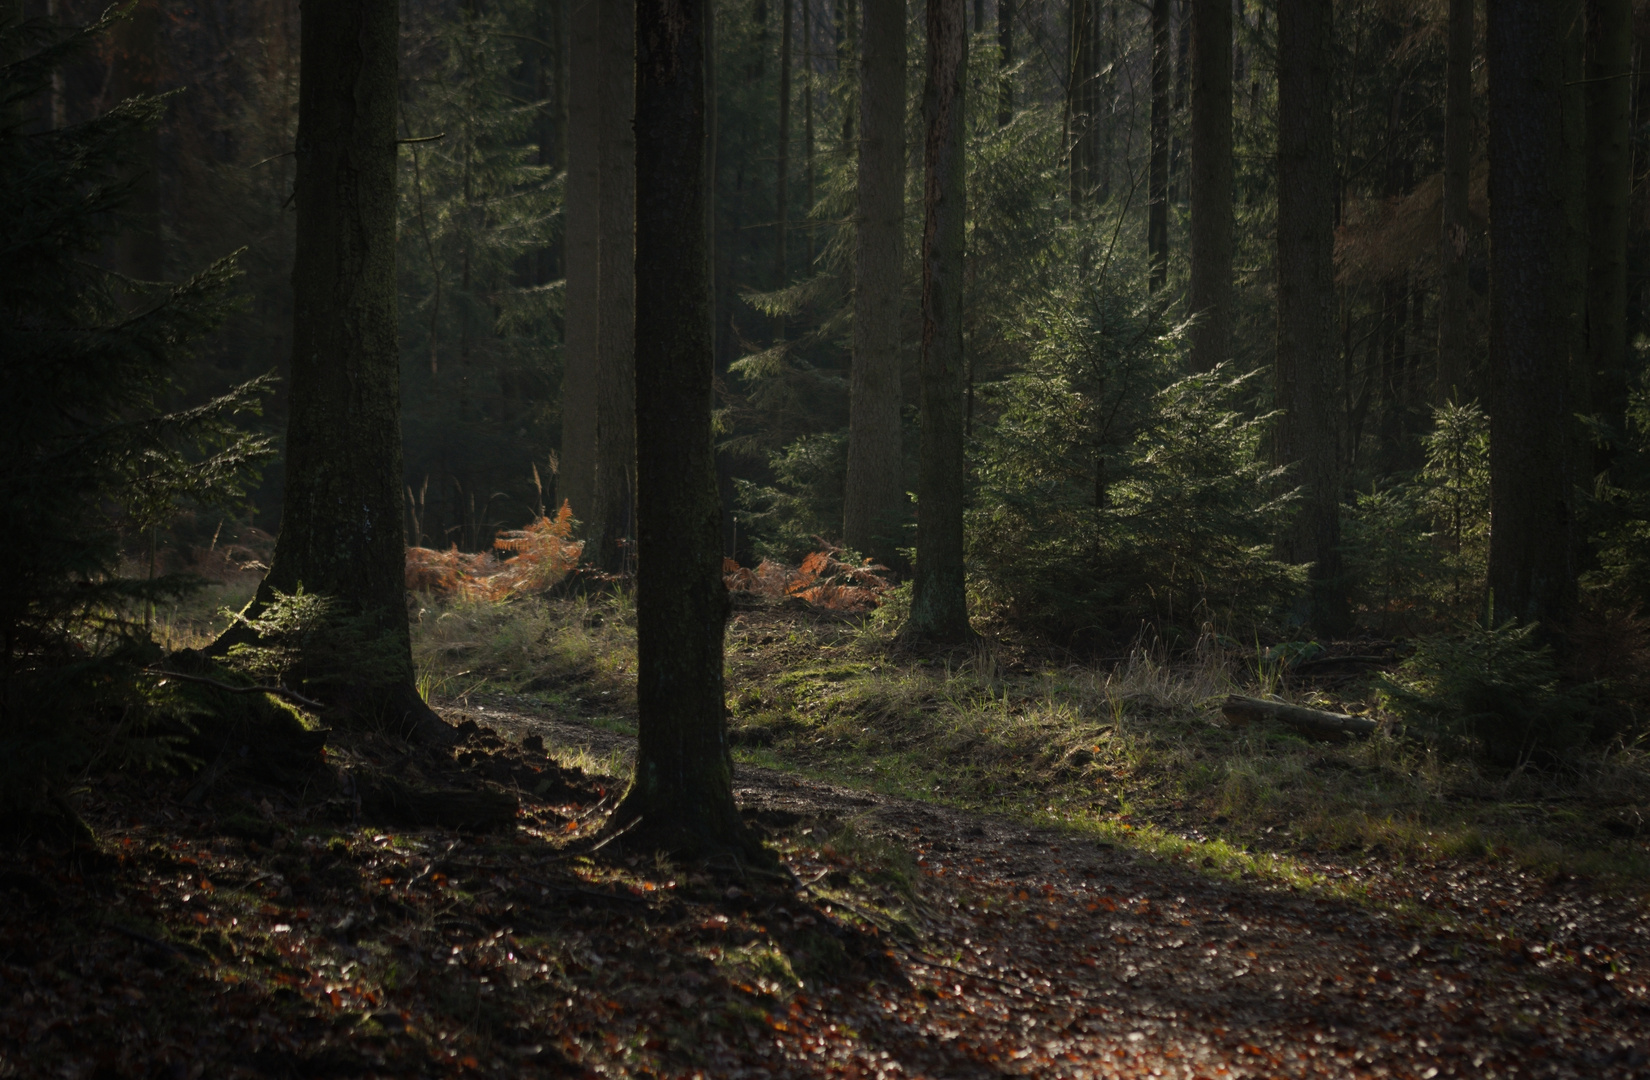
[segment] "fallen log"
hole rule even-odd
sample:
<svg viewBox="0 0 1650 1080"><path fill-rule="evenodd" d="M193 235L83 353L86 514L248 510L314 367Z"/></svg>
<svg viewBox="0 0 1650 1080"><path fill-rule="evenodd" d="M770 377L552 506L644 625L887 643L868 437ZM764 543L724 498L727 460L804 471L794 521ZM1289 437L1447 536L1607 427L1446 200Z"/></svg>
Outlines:
<svg viewBox="0 0 1650 1080"><path fill-rule="evenodd" d="M1365 718L1239 695L1228 695L1222 707L1222 715L1233 725L1244 725L1259 720L1276 722L1300 734L1319 739L1332 740L1354 737L1366 737L1374 732L1378 726L1375 721Z"/></svg>
<svg viewBox="0 0 1650 1080"><path fill-rule="evenodd" d="M515 825L520 804L514 794L492 789L422 789L390 777L382 777L368 785L363 794L363 808L369 813L408 827L440 827L484 832L512 830Z"/></svg>

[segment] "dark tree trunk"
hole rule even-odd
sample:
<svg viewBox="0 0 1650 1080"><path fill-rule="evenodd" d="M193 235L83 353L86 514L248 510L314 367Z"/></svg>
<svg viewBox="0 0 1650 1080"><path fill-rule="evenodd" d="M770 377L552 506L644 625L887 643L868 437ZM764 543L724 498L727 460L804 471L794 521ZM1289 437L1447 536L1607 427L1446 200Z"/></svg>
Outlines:
<svg viewBox="0 0 1650 1080"><path fill-rule="evenodd" d="M788 283L787 237L789 209L788 197L791 91L792 37L793 33L792 0L782 0L779 91L778 100L778 140L776 166L775 260L774 288L782 288ZM776 342L784 342L786 335L786 314L776 315L774 335Z"/></svg>
<svg viewBox="0 0 1650 1080"><path fill-rule="evenodd" d="M1152 38L1150 124L1150 151L1148 181L1148 232L1149 288L1154 292L1166 285L1168 256L1168 207L1171 56L1171 0L1152 0L1150 25Z"/></svg>
<svg viewBox="0 0 1650 1080"><path fill-rule="evenodd" d="M561 445L557 478L558 498L570 504L574 514L585 524L585 534L603 524L596 502L596 488L600 337L599 298L600 175L602 72L600 22L601 4L593 0L570 0L569 87L566 199L564 211L565 310L561 407Z"/></svg>
<svg viewBox="0 0 1650 1080"><path fill-rule="evenodd" d="M854 60L858 39L859 13L853 0L836 0L838 65L843 98L841 143L845 153L851 152L855 137L855 115L854 99L855 87Z"/></svg>
<svg viewBox="0 0 1650 1080"><path fill-rule="evenodd" d="M1175 20L1176 24L1169 171L1169 203L1178 204L1184 196L1185 189L1182 185L1186 165L1179 119L1188 109L1191 72L1191 23L1190 0L1178 0L1175 6Z"/></svg>
<svg viewBox="0 0 1650 1080"><path fill-rule="evenodd" d="M130 195L125 206L125 227L116 240L115 264L120 271L142 281L160 282L165 276L158 169L160 162L160 130L148 125L132 137ZM155 94L160 90L161 27L163 16L159 0L145 0L134 5L129 15L117 23L111 35L113 50L110 66L108 96L114 101ZM54 112L61 113L61 92L57 93Z"/></svg>
<svg viewBox="0 0 1650 1080"><path fill-rule="evenodd" d="M1073 0L1071 11L1069 82L1067 96L1068 198L1075 215L1095 197L1099 183L1101 90L1100 37L1097 15L1098 0Z"/></svg>
<svg viewBox="0 0 1650 1080"><path fill-rule="evenodd" d="M1333 253L1336 200L1332 139L1331 7L1320 0L1280 0L1278 7L1278 248L1276 402L1281 413L1276 430L1276 460L1295 467L1294 478L1305 490L1295 522L1280 544L1280 553L1291 562L1310 564L1307 621L1322 634L1343 632L1349 620L1340 578L1338 400L1332 375L1337 354Z"/></svg>
<svg viewBox="0 0 1650 1080"><path fill-rule="evenodd" d="M805 228L805 275L812 276L816 253L815 232L811 218L816 201L816 146L814 104L814 81L813 26L810 0L802 0L803 62L802 97L804 121L804 176L805 190L804 217L807 221Z"/></svg>
<svg viewBox="0 0 1650 1080"><path fill-rule="evenodd" d="M345 702L355 720L386 724L420 738L447 742L452 731L423 704L413 687L405 595L395 262L398 11L395 0L311 0L303 6L295 195L294 336L281 527L270 569L253 604L260 609L274 600L274 591L330 596L344 614L373 618L401 671L349 689Z"/></svg>
<svg viewBox="0 0 1650 1080"><path fill-rule="evenodd" d="M1014 0L998 0L997 7L1000 82L997 121L999 127L1008 125L1013 117L1014 98L1012 81L1008 74L1013 62L1013 36Z"/></svg>
<svg viewBox="0 0 1650 1080"><path fill-rule="evenodd" d="M599 150L598 323L597 409L595 491L586 557L612 574L628 569L634 530L635 452L634 346L634 304L635 140L632 126L634 107L634 8L628 3L603 3L600 16L601 90Z"/></svg>
<svg viewBox="0 0 1650 1080"><path fill-rule="evenodd" d="M850 424L843 535L849 547L893 567L906 514L901 425L900 293L903 276L903 200L905 180L905 10L903 0L864 0L865 29L860 91L861 137L857 175L856 268L854 283L854 353L851 379Z"/></svg>
<svg viewBox="0 0 1650 1080"><path fill-rule="evenodd" d="M1485 44L1489 78L1489 191L1491 210L1490 397L1492 530L1489 573L1494 618L1554 623L1567 613L1575 592L1574 505L1566 467L1566 420L1581 404L1571 400L1568 370L1570 300L1564 282L1570 277L1566 209L1569 168L1564 158L1565 38L1577 5L1549 0L1501 0L1488 9Z"/></svg>
<svg viewBox="0 0 1650 1080"><path fill-rule="evenodd" d="M1230 0L1192 0L1191 171L1191 258L1188 310L1200 319L1191 333L1191 366L1194 371L1208 371L1230 355L1233 239L1232 76L1232 12Z"/></svg>
<svg viewBox="0 0 1650 1080"><path fill-rule="evenodd" d="M910 617L902 633L909 641L960 642L973 638L967 615L964 561L964 520L965 474L963 415L966 368L963 347L962 314L965 231L965 84L968 42L962 0L927 0L927 72L924 99L926 126L921 334L921 441L917 554Z"/></svg>
<svg viewBox="0 0 1650 1080"><path fill-rule="evenodd" d="M690 856L755 849L733 801L731 756L726 738L723 669L727 597L721 570L720 514L711 427L714 363L704 204L708 191L705 167L708 0L638 0L636 7L636 393L638 444L638 742L635 780L614 817L615 827L641 820L631 843Z"/></svg>
<svg viewBox="0 0 1650 1080"><path fill-rule="evenodd" d="M1439 333L1435 401L1469 401L1470 358L1468 256L1470 222L1469 187L1472 140L1472 81L1474 0L1450 0L1448 19L1440 274Z"/></svg>
<svg viewBox="0 0 1650 1080"><path fill-rule="evenodd" d="M1586 0L1587 45L1586 70L1588 263L1586 311L1589 365L1595 379L1592 410L1619 433L1624 430L1628 390L1626 330L1627 284L1626 240L1629 230L1628 206L1631 184L1631 112L1632 12L1629 0ZM1609 465L1608 453L1597 463L1601 469Z"/></svg>

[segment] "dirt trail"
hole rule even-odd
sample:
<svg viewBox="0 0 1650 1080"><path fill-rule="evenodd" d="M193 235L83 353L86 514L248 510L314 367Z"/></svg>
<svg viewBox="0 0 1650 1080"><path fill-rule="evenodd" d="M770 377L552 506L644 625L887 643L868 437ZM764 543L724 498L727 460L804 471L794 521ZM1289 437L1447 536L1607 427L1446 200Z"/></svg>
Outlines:
<svg viewBox="0 0 1650 1080"><path fill-rule="evenodd" d="M1387 873L1379 867L1322 865L1327 872L1363 873L1372 901L1366 904L1317 897L1258 882L1223 880L1079 836L860 791L767 769L739 767L735 778L741 806L774 820L843 822L899 842L921 860L921 927L895 954L915 992L817 1004L825 1015L853 1023L868 1056L865 1071L889 1075L974 1076L1009 1075L1650 1076L1650 922L1641 901L1595 895L1581 881L1554 882L1474 862ZM499 700L469 714L498 728L601 754L626 751L632 739ZM723 1076L822 1075L784 1049L766 1062L728 1056Z"/></svg>

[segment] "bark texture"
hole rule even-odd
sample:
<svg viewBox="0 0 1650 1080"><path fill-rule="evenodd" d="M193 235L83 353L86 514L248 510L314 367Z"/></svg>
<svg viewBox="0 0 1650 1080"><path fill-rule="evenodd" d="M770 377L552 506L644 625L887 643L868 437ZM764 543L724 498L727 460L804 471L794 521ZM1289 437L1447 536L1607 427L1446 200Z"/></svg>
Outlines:
<svg viewBox="0 0 1650 1080"><path fill-rule="evenodd" d="M121 272L144 281L161 281L166 275L161 223L159 170L161 147L159 128L148 127L133 134L129 196L124 209L125 225L115 240L115 264ZM111 33L108 98L114 101L156 94L160 89L161 27L164 19L159 0L145 0L133 5L127 17L117 22ZM61 112L62 94L58 92L55 112Z"/></svg>
<svg viewBox="0 0 1650 1080"><path fill-rule="evenodd" d="M1191 151L1190 205L1191 214L1189 312L1200 318L1191 333L1191 364L1194 371L1209 371L1230 355L1233 240L1232 72L1232 8L1230 0L1192 0Z"/></svg>
<svg viewBox="0 0 1650 1080"><path fill-rule="evenodd" d="M1166 284L1168 257L1168 210L1171 55L1172 42L1170 0L1151 0L1150 25L1152 38L1150 120L1150 147L1148 171L1148 231L1149 289L1154 292Z"/></svg>
<svg viewBox="0 0 1650 1080"><path fill-rule="evenodd" d="M561 439L556 491L558 500L567 502L587 529L601 520L595 516L599 349L599 282L601 97L600 28L601 0L569 0L569 68L566 202L564 216L565 299Z"/></svg>
<svg viewBox="0 0 1650 1080"><path fill-rule="evenodd" d="M903 0L864 0L865 29L860 88L860 141L857 177L856 268L853 291L854 317L849 440L843 528L846 545L887 565L895 565L906 508L901 426L900 292L903 275L903 200L905 180L905 24Z"/></svg>
<svg viewBox="0 0 1650 1080"><path fill-rule="evenodd" d="M1565 17L1575 4L1540 0L1498 0L1487 9L1486 46L1489 80L1489 193L1491 208L1490 397L1492 530L1489 574L1495 620L1537 620L1549 625L1566 613L1574 596L1573 493L1567 481L1565 419L1575 411L1567 370L1569 316L1566 193L1569 175L1564 156Z"/></svg>
<svg viewBox="0 0 1650 1080"><path fill-rule="evenodd" d="M998 64L1000 76L997 121L999 127L1005 126L1012 121L1014 102L1012 79L1008 76L1013 64L1013 36L1014 0L997 0L997 29L999 52Z"/></svg>
<svg viewBox="0 0 1650 1080"><path fill-rule="evenodd" d="M775 226L775 257L774 288L782 288L788 283L788 268L789 168L793 15L792 0L782 0L776 167ZM775 342L784 342L786 335L786 315L780 314L775 317Z"/></svg>
<svg viewBox="0 0 1650 1080"><path fill-rule="evenodd" d="M1314 630L1331 634L1343 631L1350 622L1341 583L1340 534L1339 409L1332 376L1337 358L1333 256L1336 197L1332 141L1331 6L1318 0L1280 0L1278 7L1278 246L1276 403L1281 412L1276 429L1276 460L1295 467L1294 479L1305 489L1295 522L1280 542L1280 553L1291 562L1310 563L1308 605L1303 614Z"/></svg>
<svg viewBox="0 0 1650 1080"><path fill-rule="evenodd" d="M705 217L706 63L708 0L638 0L636 7L636 395L638 434L638 743L635 781L615 815L616 825L641 820L633 842L690 856L752 848L733 801L731 759L726 738L723 668L727 596L721 573L720 508L712 443L713 339Z"/></svg>
<svg viewBox="0 0 1650 1080"><path fill-rule="evenodd" d="M595 492L587 534L590 544L587 557L612 574L629 569L634 533L635 456L634 337L634 303L635 139L633 129L635 12L629 3L604 3L600 15L601 99L599 151L598 319Z"/></svg>
<svg viewBox="0 0 1650 1080"><path fill-rule="evenodd" d="M961 0L927 0L927 71L924 98L926 128L921 333L921 404L922 436L919 472L919 521L911 613L902 635L911 640L958 643L974 636L967 617L964 562L964 407L966 368L963 346L962 315L965 227L965 129L964 92L967 63L966 13Z"/></svg>
<svg viewBox="0 0 1650 1080"><path fill-rule="evenodd" d="M1067 101L1068 197L1074 211L1090 204L1100 187L1102 171L1108 163L1102 160L1102 137L1101 29L1098 18L1098 0L1073 0L1070 11L1070 65Z"/></svg>
<svg viewBox="0 0 1650 1080"><path fill-rule="evenodd" d="M1470 229L1469 188L1472 141L1472 66L1474 47L1474 0L1450 0L1448 15L1442 209L1440 246L1438 351L1435 401L1463 402L1470 399L1469 313L1468 252Z"/></svg>
<svg viewBox="0 0 1650 1080"><path fill-rule="evenodd" d="M331 596L346 613L371 615L394 652L405 658L402 673L386 684L352 687L351 711L425 737L442 738L447 729L414 693L405 600L395 261L398 11L395 0L309 0L303 5L295 196L294 333L282 522L271 565L254 605L269 604L275 590Z"/></svg>
<svg viewBox="0 0 1650 1080"><path fill-rule="evenodd" d="M1595 379L1592 409L1617 431L1623 431L1628 392L1626 328L1627 286L1626 242L1628 237L1631 160L1632 12L1629 0L1586 0L1586 76L1588 261L1586 318L1589 367Z"/></svg>

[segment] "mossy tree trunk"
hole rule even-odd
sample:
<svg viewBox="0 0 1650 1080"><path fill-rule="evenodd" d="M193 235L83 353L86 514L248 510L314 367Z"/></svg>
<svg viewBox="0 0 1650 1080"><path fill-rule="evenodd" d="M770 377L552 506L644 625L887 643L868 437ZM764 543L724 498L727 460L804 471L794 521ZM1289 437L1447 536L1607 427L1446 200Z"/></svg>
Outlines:
<svg viewBox="0 0 1650 1080"><path fill-rule="evenodd" d="M1337 355L1333 253L1336 201L1332 138L1331 6L1321 0L1281 0L1278 6L1278 237L1276 402L1281 414L1276 427L1276 460L1296 467L1293 479L1305 489L1296 520L1280 546L1283 558L1310 565L1307 622L1321 634L1343 633L1350 621L1341 580L1340 527L1339 413L1332 374Z"/></svg>
<svg viewBox="0 0 1650 1080"><path fill-rule="evenodd" d="M1632 7L1629 0L1586 0L1586 77L1588 258L1586 327L1590 366L1595 380L1592 410L1619 432L1624 430L1628 395L1627 322L1627 239L1630 229L1628 208L1631 190ZM1610 455L1600 455L1599 467L1608 467Z"/></svg>
<svg viewBox="0 0 1650 1080"><path fill-rule="evenodd" d="M1574 509L1567 456L1569 418L1581 405L1571 399L1568 367L1571 309L1568 204L1569 164L1565 159L1565 50L1577 0L1503 0L1487 10L1486 47L1489 81L1490 312L1491 534L1489 572L1494 618L1554 623L1567 612L1575 592Z"/></svg>
<svg viewBox="0 0 1650 1080"><path fill-rule="evenodd" d="M997 123L999 127L1007 126L1012 120L1014 104L1013 83L1010 74L1013 63L1013 26L1015 10L1013 0L997 0L997 30L999 51L998 66L1000 75Z"/></svg>
<svg viewBox="0 0 1650 1080"><path fill-rule="evenodd" d="M1229 0L1192 0L1191 146L1190 151L1191 253L1188 310L1200 319L1191 332L1191 366L1194 371L1209 371L1230 356L1233 238L1232 47L1232 6Z"/></svg>
<svg viewBox="0 0 1650 1080"><path fill-rule="evenodd" d="M921 330L921 435L917 552L910 617L901 634L909 640L955 643L973 638L967 615L964 556L965 459L964 454L964 405L966 370L963 342L962 315L965 232L965 128L964 91L967 63L966 11L961 0L927 0L927 70L924 99L926 125Z"/></svg>
<svg viewBox="0 0 1650 1080"><path fill-rule="evenodd" d="M262 608L280 591L332 596L343 614L370 615L404 662L390 683L357 687L348 695L351 711L364 721L385 723L424 738L446 740L451 730L428 709L413 688L405 594L396 278L396 121L398 10L395 0L309 0L303 6L295 196L294 339L281 526L271 564L253 606Z"/></svg>
<svg viewBox="0 0 1650 1080"><path fill-rule="evenodd" d="M757 850L740 819L732 794L732 762L726 735L723 671L727 593L722 579L720 513L712 437L713 333L704 201L709 197L705 167L708 0L638 0L636 7L636 396L638 487L638 746L635 781L615 815L615 826L639 820L632 843L692 856Z"/></svg>
<svg viewBox="0 0 1650 1080"><path fill-rule="evenodd" d="M1442 209L1439 274L1440 285L1436 401L1463 403L1470 399L1469 313L1468 248L1470 233L1469 185L1472 141L1472 65L1474 50L1474 0L1450 0L1448 11Z"/></svg>
<svg viewBox="0 0 1650 1080"><path fill-rule="evenodd" d="M1152 46L1150 74L1150 146L1148 170L1148 231L1149 289L1154 293L1167 283L1168 252L1169 148L1171 64L1171 15L1170 0L1152 0L1150 11Z"/></svg>
<svg viewBox="0 0 1650 1080"><path fill-rule="evenodd" d="M628 570L634 533L635 460L634 281L635 164L634 109L634 10L628 2L604 3L600 15L600 81L598 295L595 491L586 533L591 545L584 556L611 574Z"/></svg>
<svg viewBox="0 0 1650 1080"><path fill-rule="evenodd" d="M903 228L905 172L905 10L903 0L865 0L865 29L859 105L861 138L857 173L856 270L853 287L854 317L849 439L843 527L847 546L893 567L906 513L901 424L900 286L903 276Z"/></svg>
<svg viewBox="0 0 1650 1080"><path fill-rule="evenodd" d="M603 6L598 0L569 0L567 172L564 234L565 304L560 446L556 491L558 501L568 502L589 536L589 527L603 524L596 507L596 473L600 322L599 318L600 152L602 109L600 14Z"/></svg>

